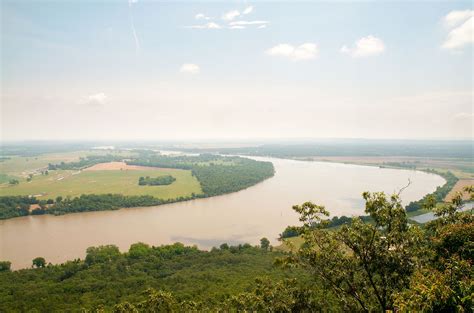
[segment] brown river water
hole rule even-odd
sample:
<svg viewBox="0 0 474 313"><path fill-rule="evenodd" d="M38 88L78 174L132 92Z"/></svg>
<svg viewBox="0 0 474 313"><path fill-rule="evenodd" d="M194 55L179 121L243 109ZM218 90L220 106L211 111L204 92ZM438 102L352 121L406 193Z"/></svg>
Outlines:
<svg viewBox="0 0 474 313"><path fill-rule="evenodd" d="M321 162L313 162L266 158L254 158L273 162L276 170L275 176L250 188L235 193L209 198L152 207L123 209L115 211L107 211L80 213L58 216L29 216L0 221L0 260L10 260L14 269L29 267L34 257L43 256L48 262L58 263L77 258L84 258L87 247L108 244L115 244L123 251L127 250L132 243L143 242L153 245L169 244L178 241L187 244L194 244L203 249L207 249L225 242L232 244L246 242L257 245L261 237L268 237L274 246L278 244L277 238L287 225L296 225L299 219L290 207L309 201L325 205L332 215L345 215L349 216L364 214L364 202L360 194L365 191L384 191L388 193L396 192L411 179L411 185L402 192L402 199L405 204L418 199L435 190L437 186L444 184L444 179L439 176L418 171L380 168L374 167Z"/></svg>

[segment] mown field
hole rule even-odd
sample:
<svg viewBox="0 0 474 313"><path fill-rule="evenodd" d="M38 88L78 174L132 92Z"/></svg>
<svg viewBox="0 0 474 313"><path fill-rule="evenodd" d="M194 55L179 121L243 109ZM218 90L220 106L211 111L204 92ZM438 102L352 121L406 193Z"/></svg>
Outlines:
<svg viewBox="0 0 474 313"><path fill-rule="evenodd" d="M83 151L78 151L58 153L51 153L34 156L12 156L7 159L0 161L0 178L3 177L3 181L0 181L0 183L8 182L8 179L5 179L5 176L16 178L26 178L27 175L31 173L35 173L42 168L47 168L48 164L50 163L71 162L78 161L80 157L85 157L89 155L104 155L110 153L109 151L93 150L85 150ZM133 153L129 151L114 151L113 154L125 157L132 155Z"/></svg>
<svg viewBox="0 0 474 313"><path fill-rule="evenodd" d="M88 171L58 170L49 172L49 175L35 175L29 183L24 179L17 185L11 186L7 184L0 185L0 196L15 195L33 195L40 199L56 198L58 196L67 197L65 196L75 197L84 194L102 194L113 193L125 195L150 195L162 199L170 199L182 196L191 196L192 193L201 194L201 188L197 179L191 175L191 170L169 169L148 169L146 170L108 170ZM171 175L177 179L171 185L157 186L138 186L139 177L144 176L156 177L165 175Z"/></svg>

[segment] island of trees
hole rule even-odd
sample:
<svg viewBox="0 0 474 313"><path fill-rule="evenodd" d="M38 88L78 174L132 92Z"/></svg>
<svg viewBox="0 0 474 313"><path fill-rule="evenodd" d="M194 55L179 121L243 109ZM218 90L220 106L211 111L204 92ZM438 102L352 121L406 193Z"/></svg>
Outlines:
<svg viewBox="0 0 474 313"><path fill-rule="evenodd" d="M170 185L177 179L170 175L163 175L165 176L154 177L150 177L148 176L144 177L140 177L138 183L141 186L151 186Z"/></svg>

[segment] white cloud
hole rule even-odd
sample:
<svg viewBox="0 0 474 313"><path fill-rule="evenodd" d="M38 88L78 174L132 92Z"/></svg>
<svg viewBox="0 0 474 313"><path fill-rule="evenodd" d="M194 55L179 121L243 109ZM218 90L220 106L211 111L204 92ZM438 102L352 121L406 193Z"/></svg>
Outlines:
<svg viewBox="0 0 474 313"><path fill-rule="evenodd" d="M231 29L245 29L245 26L235 25L233 26L228 27Z"/></svg>
<svg viewBox="0 0 474 313"><path fill-rule="evenodd" d="M245 15L252 13L253 11L253 6L249 6L241 13Z"/></svg>
<svg viewBox="0 0 474 313"><path fill-rule="evenodd" d="M138 0L128 0L128 3L131 8L132 4L134 4L138 2Z"/></svg>
<svg viewBox="0 0 474 313"><path fill-rule="evenodd" d="M472 113L461 112L454 115L452 119L455 120L470 120L474 119L474 114Z"/></svg>
<svg viewBox="0 0 474 313"><path fill-rule="evenodd" d="M304 60L308 60L316 58L319 54L319 50L317 44L311 43L305 43L295 47L288 44L280 44L271 48L265 52L266 54L272 56L278 56L290 58L290 59L295 61Z"/></svg>
<svg viewBox="0 0 474 313"><path fill-rule="evenodd" d="M195 15L195 19L198 20L202 19L205 20L210 20L211 18L202 13L199 13Z"/></svg>
<svg viewBox="0 0 474 313"><path fill-rule="evenodd" d="M189 27L189 28L198 29L219 29L222 27L218 24L213 22L208 22L208 23L201 25L194 25Z"/></svg>
<svg viewBox="0 0 474 313"><path fill-rule="evenodd" d="M442 43L442 48L447 49L453 49L451 50L459 49L468 44L474 42L474 11L470 10L463 11L453 11L448 14L444 19L445 24L450 28L452 28L443 44Z"/></svg>
<svg viewBox="0 0 474 313"><path fill-rule="evenodd" d="M230 21L239 16L240 15L239 11L235 10L231 10L231 11L225 13L222 17L222 19L227 20L225 21Z"/></svg>
<svg viewBox="0 0 474 313"><path fill-rule="evenodd" d="M256 28L261 29L268 27L266 26L268 25L264 24L259 26Z"/></svg>
<svg viewBox="0 0 474 313"><path fill-rule="evenodd" d="M185 63L187 64L182 64L182 66L180 68L180 72L183 73L197 74L200 72L200 68L198 65L190 63Z"/></svg>
<svg viewBox="0 0 474 313"><path fill-rule="evenodd" d="M99 93L83 97L79 102L79 104L83 105L98 106L102 106L106 104L107 100L107 96L102 92L103 93Z"/></svg>
<svg viewBox="0 0 474 313"><path fill-rule="evenodd" d="M340 52L344 54L348 54L354 57L365 57L377 55L383 53L385 50L385 46L384 42L380 39L371 35L358 39L353 48L350 48L345 45L341 47Z"/></svg>
<svg viewBox="0 0 474 313"><path fill-rule="evenodd" d="M444 18L444 22L447 27L450 28L458 25L469 18L474 16L474 10L464 10L462 11L452 11L445 16Z"/></svg>
<svg viewBox="0 0 474 313"><path fill-rule="evenodd" d="M229 25L262 25L267 24L270 22L261 20L257 20L255 21L238 21L230 22Z"/></svg>

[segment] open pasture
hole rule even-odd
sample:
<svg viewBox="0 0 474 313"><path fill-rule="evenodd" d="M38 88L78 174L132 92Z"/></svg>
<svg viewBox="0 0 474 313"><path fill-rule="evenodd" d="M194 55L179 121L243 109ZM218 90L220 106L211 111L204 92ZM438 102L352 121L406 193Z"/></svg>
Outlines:
<svg viewBox="0 0 474 313"><path fill-rule="evenodd" d="M33 177L32 181L28 182L23 178L18 185L10 186L6 184L0 185L0 196L15 195L33 195L40 199L56 198L58 196L66 197L67 196L74 197L83 194L105 194L110 193L128 195L149 195L163 199L169 199L184 196L189 196L193 193L198 194L202 192L198 180L192 176L190 170L168 169L142 168L143 169L105 170L80 171L68 170L49 171L49 175L37 175ZM177 179L171 185L161 186L138 186L139 177L144 176L156 177L169 174Z"/></svg>
<svg viewBox="0 0 474 313"><path fill-rule="evenodd" d="M107 155L105 154L121 155L125 157L129 156L134 152L128 151L119 151L97 150L86 150L80 151L58 153L51 153L34 156L22 157L24 156L13 156L0 162L0 173L8 176L9 177L17 177L19 178L28 176L28 174L34 174L41 170L47 169L49 163L71 162L78 161L81 157L85 157L89 155Z"/></svg>

